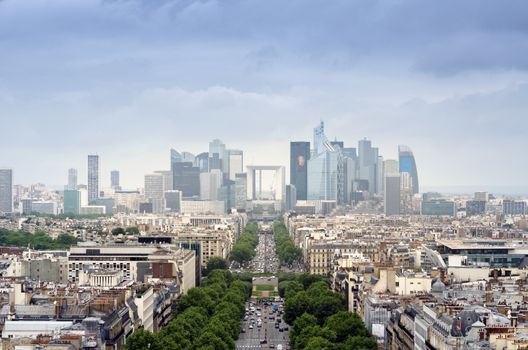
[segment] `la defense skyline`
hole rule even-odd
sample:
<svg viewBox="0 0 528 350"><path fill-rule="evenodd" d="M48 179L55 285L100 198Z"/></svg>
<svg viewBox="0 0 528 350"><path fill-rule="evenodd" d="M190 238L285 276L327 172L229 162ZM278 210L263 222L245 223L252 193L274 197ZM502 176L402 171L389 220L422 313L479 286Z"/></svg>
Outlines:
<svg viewBox="0 0 528 350"><path fill-rule="evenodd" d="M415 158L411 148L405 145L398 145L398 160L384 159L377 147L373 147L371 141L365 138L358 141L358 147L345 147L345 142L337 140L330 141L325 134L324 122L314 128L313 143L306 141L290 141L290 185L295 186L297 200L336 200L338 204L348 203L358 199L359 192L365 192L374 195L384 194L385 182L385 177L396 173L401 176L402 186L414 195L420 192L418 172ZM387 164L396 164L397 171L384 171Z"/></svg>

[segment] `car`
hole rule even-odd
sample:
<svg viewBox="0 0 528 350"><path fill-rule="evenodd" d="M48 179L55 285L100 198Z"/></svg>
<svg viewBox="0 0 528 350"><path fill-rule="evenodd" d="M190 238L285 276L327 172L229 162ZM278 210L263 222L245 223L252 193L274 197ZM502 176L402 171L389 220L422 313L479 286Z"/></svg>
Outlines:
<svg viewBox="0 0 528 350"><path fill-rule="evenodd" d="M246 331L243 327L241 330L241 333L246 333Z"/></svg>
<svg viewBox="0 0 528 350"><path fill-rule="evenodd" d="M248 328L251 329L253 329L254 328L252 324L250 324Z"/></svg>
<svg viewBox="0 0 528 350"><path fill-rule="evenodd" d="M284 328L284 331L288 331L289 329L288 325L287 327L286 325Z"/></svg>
<svg viewBox="0 0 528 350"><path fill-rule="evenodd" d="M270 348L275 348L275 345L274 344L270 344L269 347Z"/></svg>
<svg viewBox="0 0 528 350"><path fill-rule="evenodd" d="M275 328L279 329L277 328L279 328L279 324L277 323L275 323Z"/></svg>
<svg viewBox="0 0 528 350"><path fill-rule="evenodd" d="M260 341L261 344L266 344L267 342L267 340L265 339L263 339L261 340Z"/></svg>

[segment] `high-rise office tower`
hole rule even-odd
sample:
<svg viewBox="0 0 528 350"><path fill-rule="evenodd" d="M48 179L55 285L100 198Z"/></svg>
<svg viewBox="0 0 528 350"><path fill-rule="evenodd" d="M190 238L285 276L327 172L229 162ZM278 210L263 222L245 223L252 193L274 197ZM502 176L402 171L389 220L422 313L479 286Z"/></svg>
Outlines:
<svg viewBox="0 0 528 350"><path fill-rule="evenodd" d="M178 151L174 149L170 149L170 161L171 167L173 163L182 162L183 160L182 154L178 152Z"/></svg>
<svg viewBox="0 0 528 350"><path fill-rule="evenodd" d="M64 191L64 201L63 205L64 209L64 214L72 214L76 215L80 214L81 202L82 201L81 196L81 190L70 189Z"/></svg>
<svg viewBox="0 0 528 350"><path fill-rule="evenodd" d="M385 215L400 215L400 204L401 200L400 191L400 175L399 170L398 161L394 160L388 160L384 162L384 174L385 172L384 181L384 209Z"/></svg>
<svg viewBox="0 0 528 350"><path fill-rule="evenodd" d="M241 150L228 150L227 153L227 161L228 163L229 175L228 179L232 181L236 181L236 174L244 172L243 171L243 151Z"/></svg>
<svg viewBox="0 0 528 350"><path fill-rule="evenodd" d="M370 140L364 139L358 142L359 161L359 165L358 170L359 179L368 181L368 191L373 194L378 193L377 188L377 179L378 149L373 147Z"/></svg>
<svg viewBox="0 0 528 350"><path fill-rule="evenodd" d="M177 190L169 190L164 192L165 204L166 208L172 212L176 212L177 213L181 212L181 210L182 192Z"/></svg>
<svg viewBox="0 0 528 350"><path fill-rule="evenodd" d="M474 199L478 201L483 201L488 202L489 198L489 196L488 192L483 191L479 191L474 193Z"/></svg>
<svg viewBox="0 0 528 350"><path fill-rule="evenodd" d="M88 201L91 205L99 196L99 155L88 155Z"/></svg>
<svg viewBox="0 0 528 350"><path fill-rule="evenodd" d="M411 177L412 189L414 194L419 193L419 185L417 169L415 159L412 150L408 146L402 145L398 145L399 159L399 165L401 173L409 173Z"/></svg>
<svg viewBox="0 0 528 350"><path fill-rule="evenodd" d="M163 175L159 174L149 174L145 176L145 181L144 185L145 197L148 202L152 204L152 212L157 213L163 212L165 207L164 202L164 180Z"/></svg>
<svg viewBox="0 0 528 350"><path fill-rule="evenodd" d="M290 184L291 185L286 185L286 189L285 210L290 211L294 209L296 205L297 200L296 193L296 189L294 185Z"/></svg>
<svg viewBox="0 0 528 350"><path fill-rule="evenodd" d="M195 159L194 166L198 167L200 170L200 172L208 172L209 170L209 154L208 152L204 152L199 154L195 157Z"/></svg>
<svg viewBox="0 0 528 350"><path fill-rule="evenodd" d="M209 143L209 169L220 169L224 173L228 173L227 164L224 160L225 159L226 149L225 144L221 140L215 139Z"/></svg>
<svg viewBox="0 0 528 350"><path fill-rule="evenodd" d="M13 173L12 169L0 169L0 213L13 213Z"/></svg>
<svg viewBox="0 0 528 350"><path fill-rule="evenodd" d="M323 151L325 139L326 139L324 131L324 123L322 120L318 126L314 128L314 154L317 155Z"/></svg>
<svg viewBox="0 0 528 350"><path fill-rule="evenodd" d="M111 188L119 190L120 188L120 173L118 170L114 170L110 172L111 178Z"/></svg>
<svg viewBox="0 0 528 350"><path fill-rule="evenodd" d="M200 168L193 166L193 163L189 162L177 162L172 164L173 182L173 189L176 190L182 191L183 198L196 197L200 196Z"/></svg>
<svg viewBox="0 0 528 350"><path fill-rule="evenodd" d="M173 184L174 178L173 180L173 175L172 171L162 170L158 170L160 171L154 171L154 174L158 174L163 176L164 182L164 191L174 190L173 189Z"/></svg>
<svg viewBox="0 0 528 350"><path fill-rule="evenodd" d="M247 207L247 174L245 173L238 173L240 174L236 174L235 185L235 208L240 209L246 209Z"/></svg>
<svg viewBox="0 0 528 350"><path fill-rule="evenodd" d="M190 162L194 163L195 161L195 155L189 152L185 152L185 151L181 153L182 159L182 161L186 162Z"/></svg>
<svg viewBox="0 0 528 350"><path fill-rule="evenodd" d="M67 189L71 190L75 190L77 187L78 176L78 172L77 169L71 168L68 171L68 182Z"/></svg>
<svg viewBox="0 0 528 350"><path fill-rule="evenodd" d="M290 142L290 184L295 186L296 192L296 198L299 200L307 200L308 167L308 162L310 158L310 142L299 141L301 142Z"/></svg>
<svg viewBox="0 0 528 350"><path fill-rule="evenodd" d="M218 190L222 187L223 179L223 175L220 169L212 169L209 173L200 173L200 199L205 200L218 200Z"/></svg>

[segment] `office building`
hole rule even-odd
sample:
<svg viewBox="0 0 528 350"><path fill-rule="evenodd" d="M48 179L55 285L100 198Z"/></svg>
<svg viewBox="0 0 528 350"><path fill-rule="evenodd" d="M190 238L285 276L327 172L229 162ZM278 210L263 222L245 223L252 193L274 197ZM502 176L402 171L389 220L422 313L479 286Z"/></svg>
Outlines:
<svg viewBox="0 0 528 350"><path fill-rule="evenodd" d="M13 173L12 169L0 169L0 213L13 213Z"/></svg>
<svg viewBox="0 0 528 350"><path fill-rule="evenodd" d="M185 162L190 162L194 163L195 161L195 155L189 152L185 152L185 151L181 153L182 161Z"/></svg>
<svg viewBox="0 0 528 350"><path fill-rule="evenodd" d="M120 191L115 191L114 195L115 207L115 212L120 213L134 213L138 212L139 208L140 196L140 192L136 190L118 190Z"/></svg>
<svg viewBox="0 0 528 350"><path fill-rule="evenodd" d="M503 209L503 214L506 215L526 215L527 211L526 210L526 202L506 199L502 201Z"/></svg>
<svg viewBox="0 0 528 350"><path fill-rule="evenodd" d="M485 214L486 210L486 204L487 202L483 200L471 200L466 202L466 214L467 216L480 215Z"/></svg>
<svg viewBox="0 0 528 350"><path fill-rule="evenodd" d="M400 173L409 173L411 177L412 189L414 194L419 193L419 185L417 169L415 159L412 150L407 146L403 145L399 145L398 148Z"/></svg>
<svg viewBox="0 0 528 350"><path fill-rule="evenodd" d="M32 210L30 210L34 213L50 215L57 215L58 213L58 206L56 202L50 201L33 201L32 204Z"/></svg>
<svg viewBox="0 0 528 350"><path fill-rule="evenodd" d="M359 141L358 146L359 155L358 160L359 161L358 170L359 179L367 181L368 187L368 191L372 194L378 193L377 184L378 186L377 177L379 175L377 170L378 166L378 148L372 147L371 140L364 139Z"/></svg>
<svg viewBox="0 0 528 350"><path fill-rule="evenodd" d="M121 189L120 186L120 173L118 170L114 170L110 172L111 178L111 188L114 189Z"/></svg>
<svg viewBox="0 0 528 350"><path fill-rule="evenodd" d="M245 173L240 173L235 175L235 208L238 209L247 209L247 174Z"/></svg>
<svg viewBox="0 0 528 350"><path fill-rule="evenodd" d="M99 196L99 155L88 155L88 201L91 205Z"/></svg>
<svg viewBox="0 0 528 350"><path fill-rule="evenodd" d="M152 212L157 213L161 213L165 210L164 195L164 179L163 175L159 174L149 174L144 177L145 181L144 182L145 199L150 203L152 203Z"/></svg>
<svg viewBox="0 0 528 350"><path fill-rule="evenodd" d="M173 182L173 189L176 190L182 191L183 196L184 198L197 197L200 195L200 168L193 166L193 163L189 162L177 162L172 164Z"/></svg>
<svg viewBox="0 0 528 350"><path fill-rule="evenodd" d="M488 202L489 200L489 196L488 192L483 191L479 191L474 193L474 199L478 201L483 201Z"/></svg>
<svg viewBox="0 0 528 350"><path fill-rule="evenodd" d="M80 214L83 215L102 215L106 214L106 208L105 206L95 205L90 205L86 206L82 206L80 209Z"/></svg>
<svg viewBox="0 0 528 350"><path fill-rule="evenodd" d="M208 152L204 152L199 154L195 157L195 159L194 166L198 167L200 170L200 172L208 172L209 170L209 154Z"/></svg>
<svg viewBox="0 0 528 350"><path fill-rule="evenodd" d="M165 191L164 195L165 201L165 206L169 211L177 213L181 212L182 192L177 190L167 190L169 191Z"/></svg>
<svg viewBox="0 0 528 350"><path fill-rule="evenodd" d="M307 195L307 200L337 200L338 196L338 170L339 154L334 151L325 151L317 155L313 155L308 162L307 170L308 174Z"/></svg>
<svg viewBox="0 0 528 350"><path fill-rule="evenodd" d="M456 206L454 202L440 199L434 199L436 200L423 201L421 207L421 215L438 216L456 216Z"/></svg>
<svg viewBox="0 0 528 350"><path fill-rule="evenodd" d="M295 187L297 195L297 199L302 200L307 200L308 168L308 162L310 158L310 142L304 142L290 142L290 184Z"/></svg>
<svg viewBox="0 0 528 350"><path fill-rule="evenodd" d="M247 174L248 200L262 200L273 201L283 203L285 192L285 166L247 166ZM273 172L273 181L270 189L263 188L263 183L262 179L265 172Z"/></svg>
<svg viewBox="0 0 528 350"><path fill-rule="evenodd" d="M182 156L179 152L174 149L170 149L170 162L171 166L175 163L182 162Z"/></svg>
<svg viewBox="0 0 528 350"><path fill-rule="evenodd" d="M296 190L295 186L290 184L291 185L286 185L286 192L285 209L286 211L290 211L294 209L296 205L297 201Z"/></svg>
<svg viewBox="0 0 528 350"><path fill-rule="evenodd" d="M241 150L228 150L227 153L227 158L229 171L229 175L228 179L232 181L236 181L236 174L244 172L243 171L243 151Z"/></svg>
<svg viewBox="0 0 528 350"><path fill-rule="evenodd" d="M401 212L401 195L400 190L401 186L400 182L401 182L399 170L398 161L394 160L388 160L384 162L384 207L384 212L386 216L393 215L399 215Z"/></svg>
<svg viewBox="0 0 528 350"><path fill-rule="evenodd" d="M200 200L218 200L218 193L223 183L223 175L220 169L213 169L207 173L199 173L200 181Z"/></svg>
<svg viewBox="0 0 528 350"><path fill-rule="evenodd" d="M181 203L181 214L208 214L223 215L225 212L225 205L224 201L214 201L192 200L183 200Z"/></svg>
<svg viewBox="0 0 528 350"><path fill-rule="evenodd" d="M28 215L32 213L32 203L36 200L29 198L23 198L25 199L21 199L22 209L22 214L24 215Z"/></svg>
<svg viewBox="0 0 528 350"><path fill-rule="evenodd" d="M105 214L113 214L114 212L115 202L114 198L109 198L103 197L105 198L98 198L94 203L95 206L101 206L105 207Z"/></svg>
<svg viewBox="0 0 528 350"><path fill-rule="evenodd" d="M164 188L165 191L173 190L173 175L172 171L160 170L158 171L154 171L154 174L158 174L162 176L163 176Z"/></svg>
<svg viewBox="0 0 528 350"><path fill-rule="evenodd" d="M224 162L226 151L225 144L221 140L215 139L209 143L209 170L216 169L220 169L224 173L228 173L228 168L227 170L228 165Z"/></svg>
<svg viewBox="0 0 528 350"><path fill-rule="evenodd" d="M78 173L77 169L71 168L68 171L68 182L67 189L69 190L73 190L77 189L78 177Z"/></svg>

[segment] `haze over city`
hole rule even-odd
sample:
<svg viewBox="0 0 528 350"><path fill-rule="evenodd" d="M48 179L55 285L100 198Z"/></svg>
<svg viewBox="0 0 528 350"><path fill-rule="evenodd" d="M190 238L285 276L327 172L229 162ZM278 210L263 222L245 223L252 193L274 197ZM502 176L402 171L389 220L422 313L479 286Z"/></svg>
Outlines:
<svg viewBox="0 0 528 350"><path fill-rule="evenodd" d="M396 158L398 143L411 146L420 169L421 183L426 187L476 186L491 190L503 187L504 192L526 192L527 163L520 160L520 151L527 148L525 111L528 99L526 63L527 41L526 2L443 1L439 2L402 1L264 1L69 1L57 0L27 2L8 0L0 1L0 48L0 117L2 128L0 165L14 169L15 184L41 182L56 188L64 184L68 167L79 168L79 179L86 179L86 154L100 154L102 174L119 168L123 186L133 188L141 186L145 173L169 167L168 152L170 148L199 153L207 150L207 143L215 138L245 152L245 164L279 164L288 167L288 142L311 139L312 127L324 119L328 138L343 140L347 146L356 147L358 139L370 138L386 158Z"/></svg>

